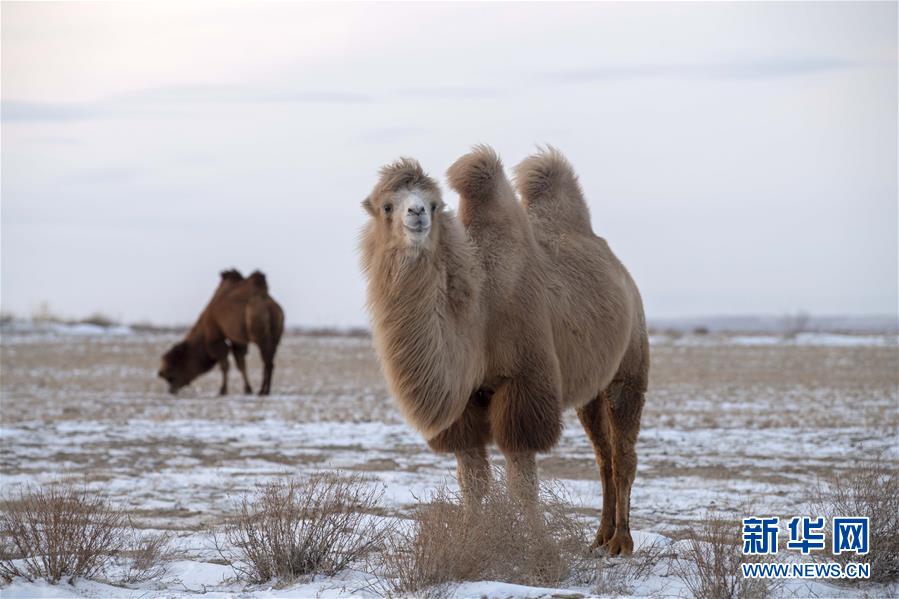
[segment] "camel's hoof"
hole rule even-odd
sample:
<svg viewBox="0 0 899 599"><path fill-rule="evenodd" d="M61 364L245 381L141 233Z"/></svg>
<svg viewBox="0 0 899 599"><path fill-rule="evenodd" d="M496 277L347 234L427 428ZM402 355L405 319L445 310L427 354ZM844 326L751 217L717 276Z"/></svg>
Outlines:
<svg viewBox="0 0 899 599"><path fill-rule="evenodd" d="M606 545L610 541L614 534L614 529L607 529L603 530L602 527L597 533L595 538L590 547L590 552L595 553Z"/></svg>
<svg viewBox="0 0 899 599"><path fill-rule="evenodd" d="M219 396L225 396L228 394L227 390L220 390L219 392Z"/></svg>
<svg viewBox="0 0 899 599"><path fill-rule="evenodd" d="M249 386L245 386L244 389L244 394L249 395L253 394L253 391L251 387Z"/></svg>
<svg viewBox="0 0 899 599"><path fill-rule="evenodd" d="M614 556L618 555L623 556L630 556L633 552L633 540L629 534L623 535L616 534L603 545L602 548L608 555Z"/></svg>

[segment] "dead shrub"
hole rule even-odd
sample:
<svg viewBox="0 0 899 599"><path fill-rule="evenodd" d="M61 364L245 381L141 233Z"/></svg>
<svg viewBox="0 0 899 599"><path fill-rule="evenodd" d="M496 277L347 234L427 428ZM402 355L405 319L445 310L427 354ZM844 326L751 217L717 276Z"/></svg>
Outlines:
<svg viewBox="0 0 899 599"><path fill-rule="evenodd" d="M698 599L756 599L770 596L778 585L777 581L769 579L743 578L741 564L759 560L754 556L742 555L742 529L739 522L730 520L722 515L707 514L703 523L699 525L695 535L686 541L687 550L679 550L670 562L669 573L682 581L692 596Z"/></svg>
<svg viewBox="0 0 899 599"><path fill-rule="evenodd" d="M871 567L871 581L879 583L891 582L899 579L899 479L896 475L895 466L884 459L881 454L874 458L860 462L852 471L817 482L810 504L812 516L825 516L828 525L826 529L826 551L818 557L827 561L836 561L844 566L850 562L868 562ZM832 555L832 522L834 517L856 517L869 517L870 548L867 556L844 552L839 555ZM862 582L847 580L846 584Z"/></svg>
<svg viewBox="0 0 899 599"><path fill-rule="evenodd" d="M652 575L657 566L661 564L663 559L674 558L669 539L657 539L639 548L628 558L602 556L599 560L593 589L598 595L613 596L632 595L636 584L646 580Z"/></svg>
<svg viewBox="0 0 899 599"><path fill-rule="evenodd" d="M0 555L0 576L9 581L19 576L31 581L45 579L54 585L65 578L69 583L77 578L102 579L107 569L117 557L132 553L135 557L129 561L129 571L136 581L147 581L164 572L162 561L169 540L157 537L149 546L137 541L139 535L130 522L125 512L113 506L100 496L69 484L64 484L28 490L21 490L17 496L4 502L0 523L3 535L2 555Z"/></svg>
<svg viewBox="0 0 899 599"><path fill-rule="evenodd" d="M380 558L384 594L413 594L417 596L447 596L457 582L466 581L493 580L532 585L558 585L564 581L577 580L584 583L591 575L586 557L587 539L584 524L569 513L571 506L560 489L549 484L541 484L537 513L529 517L526 507L508 491L498 470L494 481L478 512L474 514L463 513L461 494L443 487L436 489L429 502L415 509L409 522L396 528Z"/></svg>
<svg viewBox="0 0 899 599"><path fill-rule="evenodd" d="M77 324L87 324L105 328L108 328L119 325L119 322L112 318L100 312L96 312L88 316L77 321Z"/></svg>
<svg viewBox="0 0 899 599"><path fill-rule="evenodd" d="M317 473L302 481L292 478L272 482L260 488L254 495L242 497L238 515L213 535L216 548L221 556L235 571L240 578L252 583L261 583L277 579L287 583L303 576L318 573L333 575L360 559L383 542L389 525L371 515L377 509L384 490L368 484L362 477L336 475L332 473Z"/></svg>
<svg viewBox="0 0 899 599"><path fill-rule="evenodd" d="M142 534L132 527L130 548L127 553L130 558L126 569L119 582L129 584L139 584L160 578L166 574L169 563L174 557L171 547L173 534L169 532Z"/></svg>

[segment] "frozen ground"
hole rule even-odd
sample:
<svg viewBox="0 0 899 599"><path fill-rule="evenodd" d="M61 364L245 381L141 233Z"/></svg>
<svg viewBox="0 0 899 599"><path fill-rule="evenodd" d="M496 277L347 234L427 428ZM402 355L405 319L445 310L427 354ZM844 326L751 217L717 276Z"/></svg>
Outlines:
<svg viewBox="0 0 899 599"><path fill-rule="evenodd" d="M287 336L281 345L271 397L216 396L220 374L214 370L175 398L164 392L164 383L154 378L158 357L177 337L116 329L114 334L61 328L45 330L5 329L2 336L2 427L0 435L0 477L3 496L26 484L76 478L129 508L141 527L174 530L185 553L164 581L129 590L85 581L69 588L17 582L1 591L4 597L78 595L152 597L208 592L211 596L327 596L372 593L368 574L353 572L284 589L243 588L228 567L216 563L206 530L232 509L238 497L269 478L327 468L359 471L385 487L386 514L399 517L455 470L451 457L431 453L418 435L405 425L392 405L366 338ZM640 464L632 500L632 526L645 538L684 539L708 509L740 516L749 502L758 514L787 516L807 514L804 503L817 477L849 470L858 459L882 450L896 461L899 349L893 336L857 337L807 334L785 344L774 337L654 337L652 376L638 449ZM541 476L561 480L592 525L597 525L600 491L591 447L572 412L558 449L540 459ZM529 596L595 592L589 587L550 590L485 582L464 584L456 593L467 596ZM637 595L679 595L685 590L661 570L632 590ZM821 584L794 583L781 590L789 596L827 596L859 592ZM251 377L258 382L261 371L255 352L250 363ZM232 368L231 389L240 389L236 369Z"/></svg>

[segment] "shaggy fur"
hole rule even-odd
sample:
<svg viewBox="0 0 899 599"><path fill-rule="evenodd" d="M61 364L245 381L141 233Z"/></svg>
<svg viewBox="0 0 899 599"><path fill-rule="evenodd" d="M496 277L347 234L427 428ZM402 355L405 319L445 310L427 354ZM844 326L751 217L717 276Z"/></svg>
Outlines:
<svg viewBox="0 0 899 599"><path fill-rule="evenodd" d="M164 354L158 375L168 383L169 391L173 394L218 363L223 376L220 394L227 395L228 355L230 349L244 380L244 393L253 393L247 376L245 359L250 341L260 348L264 366L264 375L259 395L269 395L276 350L283 331L284 314L279 304L269 296L266 276L257 270L245 279L236 269L221 272L221 280L209 303L185 338Z"/></svg>
<svg viewBox="0 0 899 599"><path fill-rule="evenodd" d="M469 399L483 381L483 320L479 296L483 275L475 257L475 249L452 213L444 212L438 186L413 159L402 159L381 169L380 181L363 204L372 216L362 235L362 253L363 269L369 280L368 301L373 323L374 340L391 390L407 420L429 440L450 427L465 411ZM420 248L405 247L397 232L402 225L392 209L402 195L413 191L420 193L436 206L428 242Z"/></svg>
<svg viewBox="0 0 899 599"><path fill-rule="evenodd" d="M412 247L379 207L405 193L440 195L416 162L406 159L382 169L381 180L366 203L373 217L364 234L362 248L377 347L388 379L407 418L423 432L434 450L456 452L463 489L477 491L490 476L483 446L494 440L506 456L509 483L516 494L532 497L537 487L535 453L548 451L559 441L562 408L575 406L594 445L604 485L604 518L595 542L613 553L630 553L633 545L629 530L630 490L636 469L635 444L648 377L649 353L642 304L636 285L603 239L593 234L586 203L573 168L557 150L550 148L524 160L515 170L520 203L497 155L489 147L479 146L452 165L447 173L450 185L460 194L459 217L465 232L458 230L450 213L441 213L426 241ZM456 273L465 272L465 293L452 295L447 290ZM447 393L446 380L459 383ZM471 316L460 323L457 314Z"/></svg>

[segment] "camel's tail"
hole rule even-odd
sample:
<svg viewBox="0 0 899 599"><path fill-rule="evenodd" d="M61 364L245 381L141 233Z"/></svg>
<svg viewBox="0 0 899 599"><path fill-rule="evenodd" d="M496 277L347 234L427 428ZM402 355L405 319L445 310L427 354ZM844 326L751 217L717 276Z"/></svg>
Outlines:
<svg viewBox="0 0 899 599"><path fill-rule="evenodd" d="M503 166L499 157L493 149L485 145L477 145L472 150L455 161L448 169L447 175L450 186L464 199L470 202L483 203L497 196L498 186L507 181L503 170Z"/></svg>
<svg viewBox="0 0 899 599"><path fill-rule="evenodd" d="M552 225L556 228L591 231L589 211L576 174L572 166L559 150L550 145L538 152L528 157L515 167L514 174L515 184L523 202L530 215L537 220Z"/></svg>

